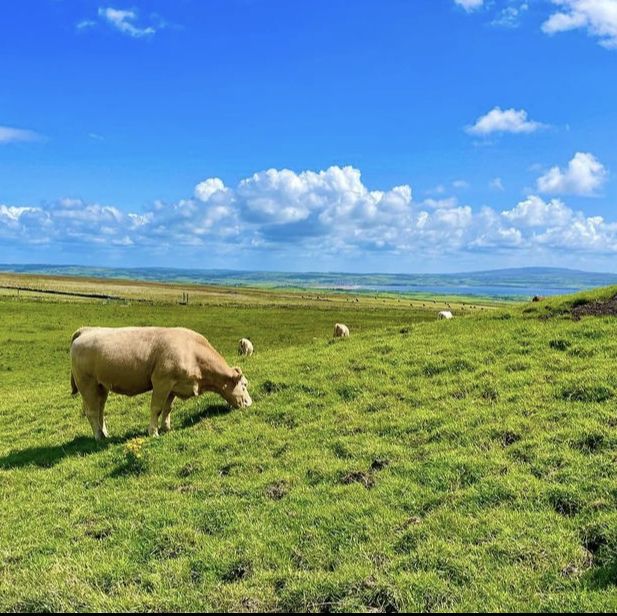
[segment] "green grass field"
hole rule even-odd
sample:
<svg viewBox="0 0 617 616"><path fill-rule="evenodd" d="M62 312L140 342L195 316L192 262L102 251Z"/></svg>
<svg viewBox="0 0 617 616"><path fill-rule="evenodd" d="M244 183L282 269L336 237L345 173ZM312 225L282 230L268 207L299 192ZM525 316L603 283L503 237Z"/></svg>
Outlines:
<svg viewBox="0 0 617 616"><path fill-rule="evenodd" d="M617 329L614 317L571 319L567 311L582 300L569 298L484 311L472 310L450 322L435 320L435 309L378 303L241 301L182 306L165 303L66 302L48 298L1 295L0 304L0 609L7 611L202 610L275 611L617 610ZM82 325L181 325L199 330L248 376L254 404L247 410L229 411L214 394L174 406L172 432L157 439L146 439L149 397L110 397L107 411L110 442L96 445L78 399L70 398L68 345L72 331ZM234 356L239 337L250 336L257 351L251 359ZM330 339L335 321L347 322L353 334L349 340ZM615 288L580 296L611 297Z"/></svg>

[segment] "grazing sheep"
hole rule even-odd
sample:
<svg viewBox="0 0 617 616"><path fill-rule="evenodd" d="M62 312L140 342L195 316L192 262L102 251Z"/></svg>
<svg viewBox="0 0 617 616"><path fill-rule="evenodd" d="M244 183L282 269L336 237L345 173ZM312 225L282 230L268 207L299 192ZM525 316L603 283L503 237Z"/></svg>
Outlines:
<svg viewBox="0 0 617 616"><path fill-rule="evenodd" d="M239 341L238 352L239 354L245 356L250 356L254 353L254 348L252 342L247 338L243 338Z"/></svg>
<svg viewBox="0 0 617 616"><path fill-rule="evenodd" d="M443 310L445 311L441 311L437 314L439 319L444 319L448 320L453 318L453 315L451 311Z"/></svg>
<svg viewBox="0 0 617 616"><path fill-rule="evenodd" d="M334 325L334 337L338 337L345 338L349 337L350 334L349 329L346 325L338 323Z"/></svg>

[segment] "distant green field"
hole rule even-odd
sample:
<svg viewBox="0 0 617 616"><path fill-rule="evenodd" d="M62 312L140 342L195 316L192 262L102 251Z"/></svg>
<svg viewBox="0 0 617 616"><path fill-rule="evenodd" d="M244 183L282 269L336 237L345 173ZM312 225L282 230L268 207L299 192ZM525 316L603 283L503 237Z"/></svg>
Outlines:
<svg viewBox="0 0 617 616"><path fill-rule="evenodd" d="M570 319L571 298L472 313L449 322L436 321L434 308L300 304L190 305L51 301L47 299L0 296L0 609L8 611L194 610L368 611L617 610L617 324L614 317ZM70 397L68 347L71 331L84 324L182 325L199 330L248 376L254 403L248 410L229 411L214 394L175 406L171 432L158 439L146 439L148 397L109 397L108 424L112 437L106 445L95 445L78 400ZM237 338L250 336L257 350L253 358L234 358ZM333 342L330 334L335 320L349 324L352 338ZM614 295L616 288L586 294L600 298Z"/></svg>

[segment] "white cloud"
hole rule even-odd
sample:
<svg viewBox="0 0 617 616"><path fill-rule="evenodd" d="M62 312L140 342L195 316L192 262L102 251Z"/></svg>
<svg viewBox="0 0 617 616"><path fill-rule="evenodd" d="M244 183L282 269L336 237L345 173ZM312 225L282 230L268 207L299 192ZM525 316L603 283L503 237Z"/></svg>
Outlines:
<svg viewBox="0 0 617 616"><path fill-rule="evenodd" d="M456 4L462 7L468 12L474 11L482 7L484 3L484 0L454 0Z"/></svg>
<svg viewBox="0 0 617 616"><path fill-rule="evenodd" d="M29 130L0 126L0 144L6 143L23 142L31 142L40 140L41 136L36 132Z"/></svg>
<svg viewBox="0 0 617 616"><path fill-rule="evenodd" d="M470 186L469 182L465 180L460 179L452 182L452 186L456 189L466 189L470 187Z"/></svg>
<svg viewBox="0 0 617 616"><path fill-rule="evenodd" d="M82 30L86 30L96 26L96 22L92 20L88 19L85 19L77 23L77 29L81 31Z"/></svg>
<svg viewBox="0 0 617 616"><path fill-rule="evenodd" d="M545 202L538 196L531 195L524 200L520 202L511 210L502 212L501 215L511 223L514 223L522 227L540 227L552 225L562 227L568 225L572 218L573 212L560 201L555 198L549 202Z"/></svg>
<svg viewBox="0 0 617 616"><path fill-rule="evenodd" d="M227 190L222 180L218 178L210 178L196 185L194 192L195 197L201 201L207 202L216 192L225 193Z"/></svg>
<svg viewBox="0 0 617 616"><path fill-rule="evenodd" d="M432 209L450 209L458 206L459 205L457 197L449 197L447 198L439 199L427 198L422 202L422 206Z"/></svg>
<svg viewBox="0 0 617 616"><path fill-rule="evenodd" d="M504 191L505 189L502 179L499 177L494 177L489 183L489 187L494 190L499 191Z"/></svg>
<svg viewBox="0 0 617 616"><path fill-rule="evenodd" d="M542 30L549 35L576 29L585 29L589 35L598 38L601 45L610 49L617 49L617 0L551 0L561 9L554 13L543 23Z"/></svg>
<svg viewBox="0 0 617 616"><path fill-rule="evenodd" d="M510 28L516 28L520 25L522 14L528 10L529 6L527 2L524 2L517 6L508 6L502 9L492 21L491 25L499 27Z"/></svg>
<svg viewBox="0 0 617 616"><path fill-rule="evenodd" d="M481 136L487 136L496 133L532 133L544 127L543 124L529 119L527 111L511 109L503 110L497 106L486 114L478 118L474 125L466 127L465 131L472 135Z"/></svg>
<svg viewBox="0 0 617 616"><path fill-rule="evenodd" d="M0 205L0 235L2 246L76 246L89 250L139 251L140 255L184 252L193 255L266 253L271 250L273 254L352 255L362 259L375 252L417 258L436 258L480 251L526 251L543 250L617 254L617 224L573 210L559 199L544 200L536 195L530 195L512 207L501 211L488 207L477 210L453 197L415 201L409 184L379 190L366 187L357 168L335 166L321 171L268 170L256 173L232 186L226 186L220 178L208 178L195 187L194 196L171 203L156 202L143 212L125 212L113 206L85 202L78 199L65 199L37 206Z"/></svg>
<svg viewBox="0 0 617 616"><path fill-rule="evenodd" d="M445 194L446 190L446 188L442 183L438 185L425 191L426 194L435 194L440 195Z"/></svg>
<svg viewBox="0 0 617 616"><path fill-rule="evenodd" d="M567 168L563 170L555 166L537 180L537 187L540 192L554 194L571 194L583 196L593 196L606 180L608 175L607 170L597 158L589 153L577 152L568 164Z"/></svg>
<svg viewBox="0 0 617 616"><path fill-rule="evenodd" d="M98 17L115 29L131 37L138 38L151 36L156 33L156 29L152 26L144 27L138 27L135 23L138 17L136 10L122 10L109 7L105 8L101 7L98 10ZM87 20L79 23L77 28L89 27L92 23Z"/></svg>

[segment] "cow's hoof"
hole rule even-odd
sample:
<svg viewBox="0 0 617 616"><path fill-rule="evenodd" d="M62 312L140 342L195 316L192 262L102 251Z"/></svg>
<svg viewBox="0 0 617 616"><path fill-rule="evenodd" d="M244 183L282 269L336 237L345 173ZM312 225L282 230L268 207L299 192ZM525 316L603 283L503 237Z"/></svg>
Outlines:
<svg viewBox="0 0 617 616"><path fill-rule="evenodd" d="M159 433L158 429L156 430L150 430L150 428L148 432L150 437L158 438L159 437Z"/></svg>

